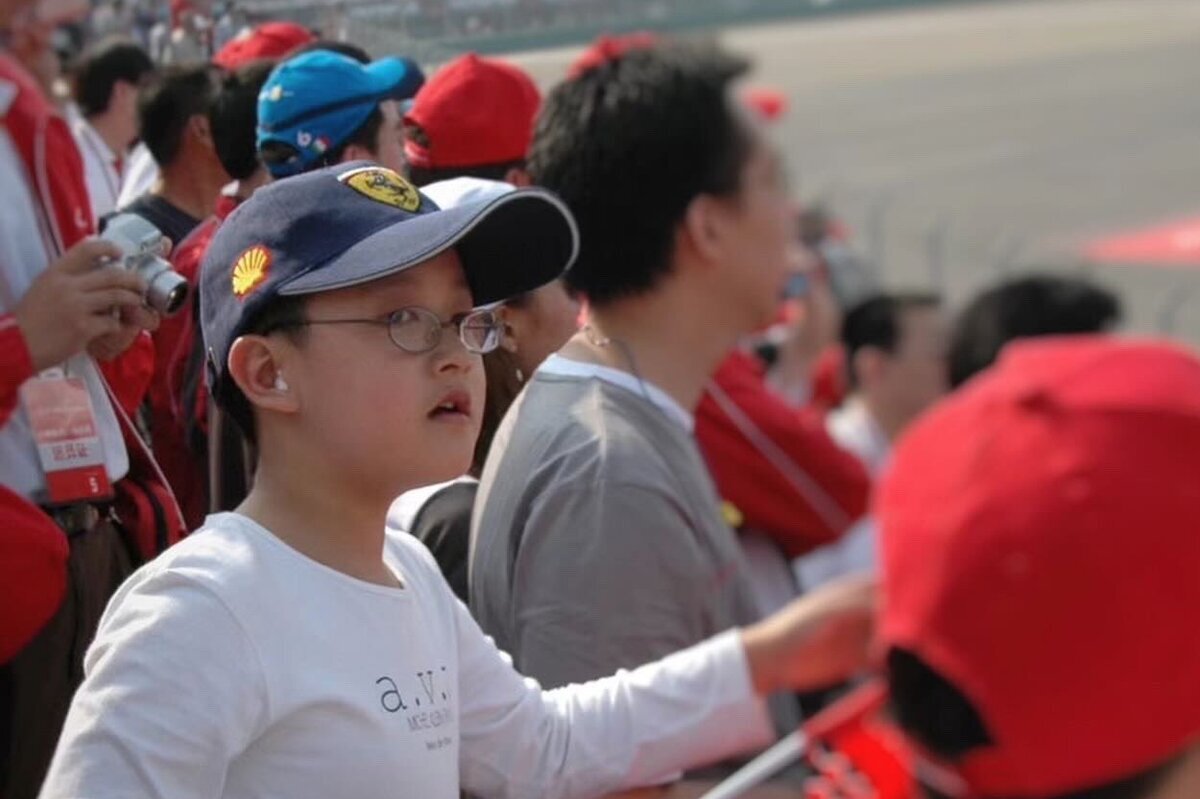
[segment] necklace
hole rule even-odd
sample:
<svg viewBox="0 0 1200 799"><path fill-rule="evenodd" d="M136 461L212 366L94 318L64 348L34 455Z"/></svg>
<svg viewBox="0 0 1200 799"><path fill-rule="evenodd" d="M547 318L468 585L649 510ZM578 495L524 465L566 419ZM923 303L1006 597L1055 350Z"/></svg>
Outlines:
<svg viewBox="0 0 1200 799"><path fill-rule="evenodd" d="M646 383L639 369L632 350L627 343L620 339L615 339L599 332L588 322L581 330L587 342L598 350L605 350L614 345L628 365L628 370L636 380L642 397L653 406L658 407L658 405L651 396Z"/></svg>

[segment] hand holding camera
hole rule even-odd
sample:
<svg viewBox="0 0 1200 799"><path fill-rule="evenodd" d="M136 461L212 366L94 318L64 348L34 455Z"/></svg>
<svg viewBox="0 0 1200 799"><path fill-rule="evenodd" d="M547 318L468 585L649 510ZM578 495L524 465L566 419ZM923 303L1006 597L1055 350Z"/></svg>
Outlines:
<svg viewBox="0 0 1200 799"><path fill-rule="evenodd" d="M39 275L13 311L27 343L34 367L38 371L59 364L86 349L99 359L111 359L126 350L140 331L156 329L160 312L173 313L187 298L188 285L160 256L164 254L163 237L152 225L137 217L122 215L115 218L102 239L88 239L77 244Z"/></svg>

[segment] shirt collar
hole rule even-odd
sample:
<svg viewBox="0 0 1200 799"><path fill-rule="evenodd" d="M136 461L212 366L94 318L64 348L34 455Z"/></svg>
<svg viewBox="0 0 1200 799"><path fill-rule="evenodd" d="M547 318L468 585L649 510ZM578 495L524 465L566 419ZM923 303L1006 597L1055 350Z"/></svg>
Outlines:
<svg viewBox="0 0 1200 799"><path fill-rule="evenodd" d="M679 424L689 433L693 432L695 424L693 415L662 389L649 382L623 371L598 364L589 363L567 358L558 354L553 354L546 359L538 369L538 373L560 376L598 379L626 390L653 404L674 421Z"/></svg>
<svg viewBox="0 0 1200 799"><path fill-rule="evenodd" d="M88 140L89 146L93 148L96 153L101 156L106 164L115 168L119 161L118 155L113 152L105 141L84 116L80 116L77 123L77 132Z"/></svg>

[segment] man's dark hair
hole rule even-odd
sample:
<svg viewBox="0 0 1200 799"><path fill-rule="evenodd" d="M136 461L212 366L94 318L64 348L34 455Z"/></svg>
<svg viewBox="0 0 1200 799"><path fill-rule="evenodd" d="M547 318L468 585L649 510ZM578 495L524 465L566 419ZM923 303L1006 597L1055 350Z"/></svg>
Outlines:
<svg viewBox="0 0 1200 799"><path fill-rule="evenodd" d="M258 94L274 68L275 62L269 58L251 63L224 77L221 87L208 112L216 154L226 172L235 180L246 180L260 167L256 145L257 105Z"/></svg>
<svg viewBox="0 0 1200 799"><path fill-rule="evenodd" d="M206 115L220 87L219 70L209 65L168 67L144 88L139 98L139 118L142 138L160 169L172 164L179 153L187 125L195 116Z"/></svg>
<svg viewBox="0 0 1200 799"><path fill-rule="evenodd" d="M154 69L154 65L146 51L133 42L121 39L107 39L98 43L82 55L74 67L72 77L72 96L81 113L85 118L100 114L108 110L114 88L118 82L125 82L137 87Z"/></svg>
<svg viewBox="0 0 1200 799"><path fill-rule="evenodd" d="M379 131L384 121L382 111L376 106L360 127L345 140L323 154L321 158L307 167L306 172L340 163L343 159L346 151L351 145L357 145L374 152L377 146ZM321 40L309 44L293 53L289 58L313 51L327 51L341 54L364 64L371 63L371 57L364 49L354 44L329 40ZM272 141L266 143L259 153L263 163L270 165L289 162L298 155L298 149L284 142Z"/></svg>
<svg viewBox="0 0 1200 799"><path fill-rule="evenodd" d="M748 70L747 62L709 46L673 43L631 51L563 83L550 92L537 120L527 164L534 183L558 193L576 216L583 248L567 277L568 284L598 306L647 291L670 270L675 232L690 203L700 194L731 196L740 189L742 171L750 152L751 140L729 96L729 85Z"/></svg>
<svg viewBox="0 0 1200 799"><path fill-rule="evenodd" d="M906 650L894 648L887 655L887 669L892 707L898 723L904 730L932 754L953 764L959 761L973 751L991 745L993 740L977 710L959 690L916 655ZM1043 799L1147 799L1179 761L1178 757L1116 782ZM923 786L930 799L950 799L931 786ZM988 799L1008 799L1002 796Z"/></svg>
<svg viewBox="0 0 1200 799"><path fill-rule="evenodd" d="M1083 279L1048 275L1033 275L1012 280L983 292L962 311L955 322L949 350L949 374L951 385L955 388L992 364L1004 346L1015 339L1048 335L1100 333L1109 330L1119 322L1121 315L1120 303L1113 293Z"/></svg>
<svg viewBox="0 0 1200 799"><path fill-rule="evenodd" d="M327 51L337 53L353 59L363 64L371 63L372 59L366 50L352 43L333 40L322 39L309 43L289 54L288 59L307 53L315 51Z"/></svg>
<svg viewBox="0 0 1200 799"><path fill-rule="evenodd" d="M894 353L899 343L903 315L911 310L934 309L940 307L941 301L937 295L929 293L908 293L904 294L880 294L869 298L857 304L845 314L841 329L841 341L845 349L847 374L852 387L857 387L858 382L854 364L857 353L865 347L873 347L888 353Z"/></svg>
<svg viewBox="0 0 1200 799"><path fill-rule="evenodd" d="M270 300L249 322L243 334L263 336L278 332L294 337L298 342L307 330L305 326L307 302L307 296L287 296L279 295ZM222 385L223 389L214 399L236 423L247 440L253 445L257 445L257 434L253 410L249 401L228 375Z"/></svg>

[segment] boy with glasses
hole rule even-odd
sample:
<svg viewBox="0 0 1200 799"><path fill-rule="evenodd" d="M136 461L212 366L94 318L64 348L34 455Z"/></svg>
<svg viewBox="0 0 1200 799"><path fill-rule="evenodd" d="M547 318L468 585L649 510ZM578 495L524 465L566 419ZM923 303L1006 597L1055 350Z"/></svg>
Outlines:
<svg viewBox="0 0 1200 799"><path fill-rule="evenodd" d="M460 788L485 796L588 796L669 779L681 769L763 743L764 708L754 697L782 688L812 687L860 667L870 630L872 590L864 584L846 585L744 631L732 631L631 673L548 693L516 673L453 595L428 553L410 536L385 534L387 506L401 491L461 474L471 457L484 398L480 354L497 346L501 325L486 306L558 278L574 257L579 241L572 217L554 196L540 189L519 190L489 201L440 210L395 172L373 164L353 163L290 178L259 190L220 228L202 268L201 314L213 396L258 441L256 485L236 512L211 516L205 527L130 578L109 606L86 662L88 677L74 703L43 796L304 797L458 796Z"/></svg>

